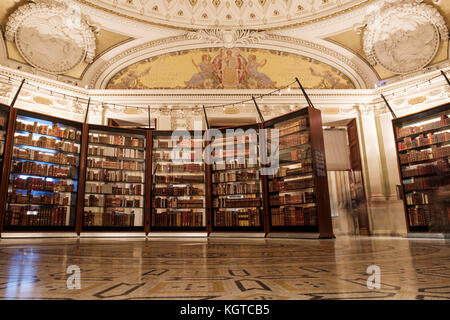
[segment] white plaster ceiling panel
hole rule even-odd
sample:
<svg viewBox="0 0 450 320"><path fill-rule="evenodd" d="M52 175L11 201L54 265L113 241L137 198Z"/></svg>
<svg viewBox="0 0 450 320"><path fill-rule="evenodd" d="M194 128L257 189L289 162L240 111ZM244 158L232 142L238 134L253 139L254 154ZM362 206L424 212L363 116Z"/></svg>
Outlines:
<svg viewBox="0 0 450 320"><path fill-rule="evenodd" d="M152 23L191 29L224 27L261 29L286 26L309 21L335 14L366 3L372 2L372 0L77 0L79 2L112 12Z"/></svg>

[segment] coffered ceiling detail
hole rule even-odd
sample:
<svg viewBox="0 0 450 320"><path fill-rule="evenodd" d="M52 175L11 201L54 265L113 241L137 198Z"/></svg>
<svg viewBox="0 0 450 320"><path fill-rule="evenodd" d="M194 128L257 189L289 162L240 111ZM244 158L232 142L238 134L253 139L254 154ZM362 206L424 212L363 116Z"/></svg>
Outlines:
<svg viewBox="0 0 450 320"><path fill-rule="evenodd" d="M319 19L345 12L361 5L369 3L374 0L77 0L78 2L121 15L153 23L174 27L190 29L225 27L264 29L282 27Z"/></svg>

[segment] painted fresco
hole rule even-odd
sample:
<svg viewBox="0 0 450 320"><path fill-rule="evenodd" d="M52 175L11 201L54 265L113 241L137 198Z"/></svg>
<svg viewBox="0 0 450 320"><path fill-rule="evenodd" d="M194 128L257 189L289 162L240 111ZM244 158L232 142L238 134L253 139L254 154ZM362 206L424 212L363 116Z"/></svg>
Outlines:
<svg viewBox="0 0 450 320"><path fill-rule="evenodd" d="M347 76L329 65L306 57L284 52L262 49L238 48L229 49L225 48L215 48L213 49L197 49L166 54L146 59L125 68L115 75L107 85L107 89L272 89L283 87L293 81L295 77L299 77L306 88L329 89L354 89L354 85Z"/></svg>

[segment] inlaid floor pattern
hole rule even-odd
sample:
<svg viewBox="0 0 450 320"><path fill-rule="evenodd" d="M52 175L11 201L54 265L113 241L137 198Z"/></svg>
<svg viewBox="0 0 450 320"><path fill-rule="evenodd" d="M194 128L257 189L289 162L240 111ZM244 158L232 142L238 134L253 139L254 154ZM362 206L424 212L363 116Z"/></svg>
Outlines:
<svg viewBox="0 0 450 320"><path fill-rule="evenodd" d="M0 239L0 298L5 299L224 299L385 299L450 299L450 240L418 240L395 238L366 238L338 238L334 240L228 239L32 239ZM366 272L370 265L379 266L381 273L381 289L368 289L367 282L369 276ZM66 272L71 265L79 266L81 289L68 289L67 280L70 275Z"/></svg>

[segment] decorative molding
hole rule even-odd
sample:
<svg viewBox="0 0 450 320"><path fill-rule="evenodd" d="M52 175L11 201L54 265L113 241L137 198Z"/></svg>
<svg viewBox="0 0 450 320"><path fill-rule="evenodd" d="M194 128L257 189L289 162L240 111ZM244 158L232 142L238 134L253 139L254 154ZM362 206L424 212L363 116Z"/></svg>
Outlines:
<svg viewBox="0 0 450 320"><path fill-rule="evenodd" d="M421 70L433 60L439 48L440 42L448 39L448 30L444 19L435 7L421 2L424 0L383 0L369 7L363 24L354 27L363 31L363 43L364 51L371 65L381 64L385 69L397 74L406 74Z"/></svg>
<svg viewBox="0 0 450 320"><path fill-rule="evenodd" d="M6 39L15 43L22 57L31 65L37 69L52 74L63 74L74 68L83 61L87 63L92 63L95 56L96 44L95 35L88 17L82 15L79 7L67 0L35 0L35 2L21 6L9 16L5 32ZM97 26L94 31L98 32L99 28Z"/></svg>
<svg viewBox="0 0 450 320"><path fill-rule="evenodd" d="M222 29L204 29L187 33L187 38L204 42L209 43L215 45L220 45L226 48L232 48L239 45L247 45L260 42L260 41L265 39L266 35L263 31L245 30L230 29L226 30Z"/></svg>

